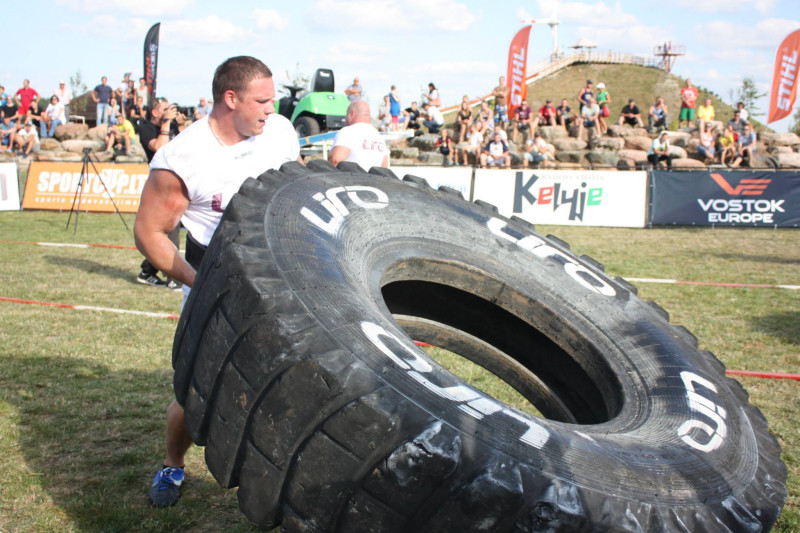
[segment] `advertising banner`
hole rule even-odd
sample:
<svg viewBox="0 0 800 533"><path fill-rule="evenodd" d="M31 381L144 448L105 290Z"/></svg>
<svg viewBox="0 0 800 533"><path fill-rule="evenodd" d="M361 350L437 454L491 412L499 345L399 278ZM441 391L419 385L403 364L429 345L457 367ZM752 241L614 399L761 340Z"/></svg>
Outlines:
<svg viewBox="0 0 800 533"><path fill-rule="evenodd" d="M424 178L433 189L437 189L441 186L445 186L460 191L465 199L470 200L470 193L472 178L472 168L465 168L407 167L401 167L393 166L392 169L397 176L401 178L407 174L419 177Z"/></svg>
<svg viewBox="0 0 800 533"><path fill-rule="evenodd" d="M503 170L481 169L475 172L474 200L482 200L495 205L505 217L515 215L536 224L630 227L644 227L646 220L647 174L643 172L536 170Z"/></svg>
<svg viewBox="0 0 800 533"><path fill-rule="evenodd" d="M772 226L795 227L800 223L800 172L782 171L776 172L694 171L676 172L654 171L652 175L652 201L651 220L654 225L753 226Z"/></svg>
<svg viewBox="0 0 800 533"><path fill-rule="evenodd" d="M126 164L96 163L95 166L100 174L100 180L91 165L84 180L79 210L90 212L114 212L114 206L109 198L109 192L120 212L129 213L137 213L141 194L149 173L148 164ZM31 162L23 200L23 209L62 210L71 210L81 178L82 163Z"/></svg>
<svg viewBox="0 0 800 533"><path fill-rule="evenodd" d="M509 88L509 104L508 102L509 117L511 117L515 108L527 98L527 85L525 82L527 75L526 71L529 36L531 26L529 25L521 29L514 37L510 46L509 50L506 82Z"/></svg>
<svg viewBox="0 0 800 533"><path fill-rule="evenodd" d="M800 30L796 30L787 36L778 48L775 61L768 119L768 123L784 118L791 113L796 98L800 49Z"/></svg>
<svg viewBox="0 0 800 533"><path fill-rule="evenodd" d="M144 42L143 53L144 76L146 84L149 90L148 94L149 98L148 101L152 103L156 95L157 85L157 71L159 43L160 23L156 23L150 29L146 35Z"/></svg>
<svg viewBox="0 0 800 533"><path fill-rule="evenodd" d="M18 172L16 163L10 163L0 163L0 210L19 210L20 206L19 195Z"/></svg>

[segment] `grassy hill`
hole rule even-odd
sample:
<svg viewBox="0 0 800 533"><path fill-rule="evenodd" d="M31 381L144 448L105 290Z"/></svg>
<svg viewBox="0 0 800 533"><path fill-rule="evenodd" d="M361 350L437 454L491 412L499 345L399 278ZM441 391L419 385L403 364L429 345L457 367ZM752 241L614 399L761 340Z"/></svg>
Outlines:
<svg viewBox="0 0 800 533"><path fill-rule="evenodd" d="M570 106L576 111L577 95L587 79L591 79L595 85L604 82L611 98L609 123L617 123L620 111L630 97L634 98L642 113L643 121L647 124L648 111L657 96L662 96L667 104L669 111L669 129L674 131L677 127L680 104L679 90L685 83L685 79L657 68L634 65L585 63L572 65L546 77L532 82L528 87L528 101L535 111L543 105L546 99L551 99L556 106L562 98L567 98ZM700 91L698 106L707 97L711 98L716 112L716 119L726 122L732 118L733 109L729 104L722 101L719 96L702 88L702 79L692 79L693 83ZM454 112L444 116L447 123L453 122ZM764 126L755 121L754 126L757 131L764 131Z"/></svg>

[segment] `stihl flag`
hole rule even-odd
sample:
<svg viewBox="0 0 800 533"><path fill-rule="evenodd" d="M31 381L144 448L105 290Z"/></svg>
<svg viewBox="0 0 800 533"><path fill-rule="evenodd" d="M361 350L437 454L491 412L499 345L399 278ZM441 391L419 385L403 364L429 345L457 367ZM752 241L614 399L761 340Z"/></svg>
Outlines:
<svg viewBox="0 0 800 533"><path fill-rule="evenodd" d="M798 69L800 57L800 30L796 30L787 36L778 48L775 63L768 119L768 123L783 119L791 113L797 94Z"/></svg>
<svg viewBox="0 0 800 533"><path fill-rule="evenodd" d="M529 34L531 26L529 25L519 31L513 38L509 51L507 73L507 82L509 89L509 117L513 117L516 107L519 105L527 98L526 71Z"/></svg>

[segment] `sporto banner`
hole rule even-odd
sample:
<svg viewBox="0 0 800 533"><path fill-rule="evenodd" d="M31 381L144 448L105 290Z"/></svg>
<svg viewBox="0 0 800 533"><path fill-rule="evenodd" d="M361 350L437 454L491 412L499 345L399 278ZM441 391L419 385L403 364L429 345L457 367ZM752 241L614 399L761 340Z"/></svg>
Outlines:
<svg viewBox="0 0 800 533"><path fill-rule="evenodd" d="M508 217L515 215L535 224L598 226L621 227L644 227L646 220L647 172L536 170L506 170L480 169L475 172L474 200L483 200L496 206L501 214Z"/></svg>
<svg viewBox="0 0 800 533"><path fill-rule="evenodd" d="M94 168L90 165L84 181L80 202L80 210L90 212L114 212L113 200L120 212L137 213L142 190L149 174L148 164L128 164L94 163L102 180L94 173ZM71 210L81 177L82 163L32 162L30 166L23 201L23 209L61 210Z"/></svg>
<svg viewBox="0 0 800 533"><path fill-rule="evenodd" d="M652 199L651 222L656 225L746 226L766 226L797 227L800 223L800 172L783 171L771 172L735 171L653 171L652 176Z"/></svg>
<svg viewBox="0 0 800 533"><path fill-rule="evenodd" d="M9 163L0 163L0 210L20 210L19 194L18 173L16 163L11 162Z"/></svg>
<svg viewBox="0 0 800 533"><path fill-rule="evenodd" d="M775 63L769 111L768 123L782 119L789 115L793 108L797 94L798 62L800 54L800 30L796 30L787 36L778 48Z"/></svg>
<svg viewBox="0 0 800 533"><path fill-rule="evenodd" d="M509 117L513 117L515 108L527 99L526 73L528 45L531 26L528 25L517 32L512 41L509 50L506 81L510 90L509 95L508 113Z"/></svg>

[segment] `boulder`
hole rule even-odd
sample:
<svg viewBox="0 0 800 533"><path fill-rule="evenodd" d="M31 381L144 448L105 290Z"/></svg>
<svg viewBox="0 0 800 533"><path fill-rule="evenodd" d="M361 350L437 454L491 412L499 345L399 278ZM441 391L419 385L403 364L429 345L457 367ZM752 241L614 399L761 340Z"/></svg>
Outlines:
<svg viewBox="0 0 800 533"><path fill-rule="evenodd" d="M618 151L624 148L625 141L621 138L616 137L618 138L603 136L594 140L593 146L598 149L603 149L607 150Z"/></svg>
<svg viewBox="0 0 800 533"><path fill-rule="evenodd" d="M61 143L64 150L68 152L78 153L82 153L85 148L90 148L95 152L100 152L104 150L105 146L103 142L90 140L66 140Z"/></svg>
<svg viewBox="0 0 800 533"><path fill-rule="evenodd" d="M83 160L83 154L73 153L74 152L59 151L54 154L54 160L66 162L79 162Z"/></svg>
<svg viewBox="0 0 800 533"><path fill-rule="evenodd" d="M687 159L688 155L687 151L683 148L679 146L670 146L670 152L674 159Z"/></svg>
<svg viewBox="0 0 800 533"><path fill-rule="evenodd" d="M581 150L586 149L587 143L580 139L574 138L565 137L559 138L553 140L552 144L556 150L561 151L572 151Z"/></svg>
<svg viewBox="0 0 800 533"><path fill-rule="evenodd" d="M684 158L678 159L673 159L672 164L672 169L707 169L706 165L702 162L694 159Z"/></svg>
<svg viewBox="0 0 800 533"><path fill-rule="evenodd" d="M647 131L643 128L633 128L629 126L622 126L613 124L609 125L607 135L613 137L640 137L648 135Z"/></svg>
<svg viewBox="0 0 800 533"><path fill-rule="evenodd" d="M85 138L89 130L88 126L86 124L72 123L68 123L57 126L54 135L56 139L60 141Z"/></svg>
<svg viewBox="0 0 800 533"><path fill-rule="evenodd" d="M402 147L392 147L390 150L390 157L393 162L396 159L415 159L419 157L420 152L418 148L414 147L409 147L406 146Z"/></svg>
<svg viewBox="0 0 800 533"><path fill-rule="evenodd" d="M142 162L147 159L142 156L132 155L128 156L124 155L117 155L114 159L116 163L138 163Z"/></svg>
<svg viewBox="0 0 800 533"><path fill-rule="evenodd" d="M556 155L556 160L560 162L569 163L574 163L578 164L582 162L587 152L584 150L575 150L573 151L559 151Z"/></svg>
<svg viewBox="0 0 800 533"><path fill-rule="evenodd" d="M666 131L667 136L669 141L672 146L684 147L685 148L692 137L691 134L684 131Z"/></svg>
<svg viewBox="0 0 800 533"><path fill-rule="evenodd" d="M619 158L618 152L607 150L594 150L586 153L586 159L594 166L608 166L616 168Z"/></svg>
<svg viewBox="0 0 800 533"><path fill-rule="evenodd" d="M647 162L647 151L643 150L624 149L620 150L618 154L620 158L624 158L632 161L636 163L640 163Z"/></svg>
<svg viewBox="0 0 800 533"><path fill-rule="evenodd" d="M652 141L649 137L643 136L629 136L624 138L624 145L625 149L634 150L640 150L649 151Z"/></svg>
<svg viewBox="0 0 800 533"><path fill-rule="evenodd" d="M777 160L779 168L800 168L800 153L780 153L773 157Z"/></svg>
<svg viewBox="0 0 800 533"><path fill-rule="evenodd" d="M800 145L800 136L792 132L784 133L762 132L759 137L767 144L773 146L796 146Z"/></svg>
<svg viewBox="0 0 800 533"><path fill-rule="evenodd" d="M97 126L88 130L86 137L90 140L103 142L108 132L108 124L101 124Z"/></svg>
<svg viewBox="0 0 800 533"><path fill-rule="evenodd" d="M696 154L698 150L699 143L699 139L693 138L687 143L686 148L685 146L687 152L691 154Z"/></svg>
<svg viewBox="0 0 800 533"><path fill-rule="evenodd" d="M55 138L51 138L47 137L49 138L44 138L40 139L40 144L41 150L46 151L61 151L61 145Z"/></svg>
<svg viewBox="0 0 800 533"><path fill-rule="evenodd" d="M544 140L552 142L553 140L568 137L569 135L567 131L564 127L558 126L541 126L538 130Z"/></svg>
<svg viewBox="0 0 800 533"><path fill-rule="evenodd" d="M794 151L791 146L779 145L772 145L768 151L773 154L794 153Z"/></svg>
<svg viewBox="0 0 800 533"><path fill-rule="evenodd" d="M437 134L424 134L408 140L408 146L418 148L420 152L432 152L436 150L436 142L439 137Z"/></svg>
<svg viewBox="0 0 800 533"><path fill-rule="evenodd" d="M424 163L428 165L442 165L444 162L444 156L438 152L427 151L419 154L418 161Z"/></svg>
<svg viewBox="0 0 800 533"><path fill-rule="evenodd" d="M584 168L580 163L566 162L559 162L550 167L549 165L548 169L569 170L580 170Z"/></svg>

